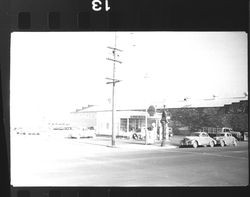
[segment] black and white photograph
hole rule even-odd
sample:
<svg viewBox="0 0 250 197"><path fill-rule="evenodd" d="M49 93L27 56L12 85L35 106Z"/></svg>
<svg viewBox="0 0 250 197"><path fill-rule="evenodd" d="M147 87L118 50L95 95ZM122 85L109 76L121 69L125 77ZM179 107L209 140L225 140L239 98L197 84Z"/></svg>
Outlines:
<svg viewBox="0 0 250 197"><path fill-rule="evenodd" d="M10 58L10 165L11 185L16 187L33 186L44 187L49 186L100 187L182 187L247 186L249 182L248 133L248 54L247 33L242 31L209 32L161 31L138 31L132 32L122 31L96 32L15 32L11 34Z"/></svg>

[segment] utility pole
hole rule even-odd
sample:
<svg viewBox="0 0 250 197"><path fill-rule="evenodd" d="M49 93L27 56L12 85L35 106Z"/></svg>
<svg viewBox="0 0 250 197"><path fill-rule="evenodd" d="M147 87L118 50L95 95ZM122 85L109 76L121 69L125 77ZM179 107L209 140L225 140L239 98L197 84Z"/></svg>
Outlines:
<svg viewBox="0 0 250 197"><path fill-rule="evenodd" d="M109 58L106 59L112 61L113 61L113 77L111 78L105 78L112 81L105 83L107 84L111 84L113 85L112 92L112 137L111 141L112 147L115 146L115 138L116 140L115 131L115 84L121 81L115 78L116 67L116 62L121 64L123 62L116 60L116 53L117 51L121 52L123 51L117 48L116 47L116 42L117 38L116 33L115 31L115 42L114 47L107 47L112 50L113 55L113 59Z"/></svg>

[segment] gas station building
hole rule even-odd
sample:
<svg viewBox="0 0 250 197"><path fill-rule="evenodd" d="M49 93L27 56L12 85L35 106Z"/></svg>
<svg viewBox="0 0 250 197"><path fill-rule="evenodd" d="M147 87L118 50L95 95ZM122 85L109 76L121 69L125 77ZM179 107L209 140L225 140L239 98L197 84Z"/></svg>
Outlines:
<svg viewBox="0 0 250 197"><path fill-rule="evenodd" d="M151 117L145 107L145 110L139 109L138 110L134 109L130 110L126 109L117 109L115 113L115 127L116 135L125 135L129 132L133 130L135 131L139 129L146 128L150 128L154 122L158 126L160 126L161 113L155 113ZM91 106L91 107L71 113L72 117L72 124L75 124L79 126L86 127L95 127L97 134L104 135L112 135L112 110L110 107L100 106Z"/></svg>

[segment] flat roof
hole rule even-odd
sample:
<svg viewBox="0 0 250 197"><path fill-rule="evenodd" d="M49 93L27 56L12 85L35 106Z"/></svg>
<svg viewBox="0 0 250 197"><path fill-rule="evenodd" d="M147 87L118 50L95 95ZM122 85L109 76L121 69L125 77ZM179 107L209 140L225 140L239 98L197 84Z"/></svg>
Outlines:
<svg viewBox="0 0 250 197"><path fill-rule="evenodd" d="M238 103L242 101L247 101L248 103L248 99L238 98L229 98L231 99L225 98L226 99L220 98L216 98L214 99L206 99L202 100L196 99L190 99L187 101L176 101L178 102L169 101L165 103L166 109L181 108L196 108L217 107L223 107L226 105L230 105L234 103ZM97 105L86 107L88 108L78 110L72 113L101 112L105 112L112 111L112 106L111 104L108 104L104 105ZM116 111L146 111L150 105L147 106L143 105L137 105L129 104L127 105L117 105L116 107ZM156 108L163 108L163 104L155 104Z"/></svg>

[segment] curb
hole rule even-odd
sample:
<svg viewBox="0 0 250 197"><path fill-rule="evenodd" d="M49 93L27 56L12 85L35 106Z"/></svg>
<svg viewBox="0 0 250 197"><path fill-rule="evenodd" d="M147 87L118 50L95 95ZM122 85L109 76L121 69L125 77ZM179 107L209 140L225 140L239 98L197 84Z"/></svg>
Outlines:
<svg viewBox="0 0 250 197"><path fill-rule="evenodd" d="M146 150L158 150L173 149L178 148L178 146L168 145L164 146L164 147L153 145L144 145L140 146L134 145L118 145L115 147L121 150L131 151Z"/></svg>

